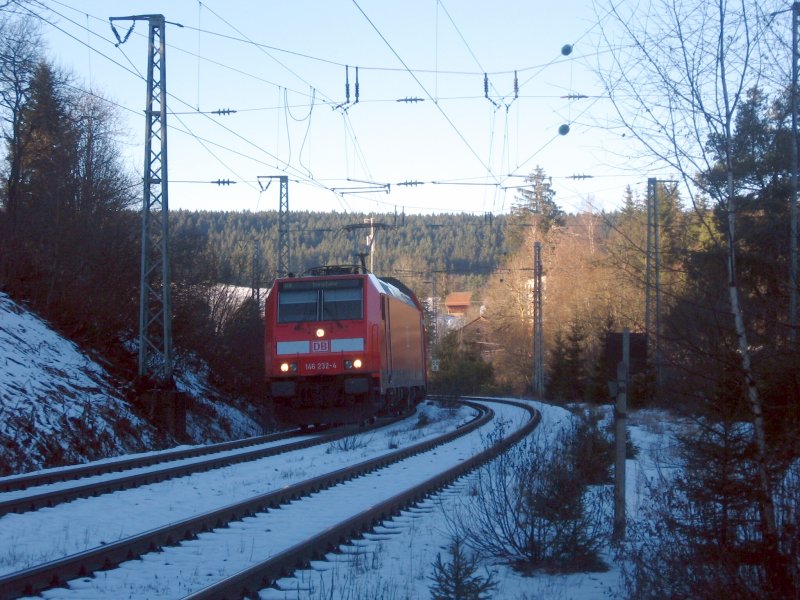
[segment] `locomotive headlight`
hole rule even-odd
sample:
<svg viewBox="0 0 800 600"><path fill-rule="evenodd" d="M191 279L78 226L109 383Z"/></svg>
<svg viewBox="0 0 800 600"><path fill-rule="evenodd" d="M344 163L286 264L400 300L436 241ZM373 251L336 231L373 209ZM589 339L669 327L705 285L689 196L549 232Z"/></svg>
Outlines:
<svg viewBox="0 0 800 600"><path fill-rule="evenodd" d="M320 328L318 328L315 333L318 338L320 338L324 337L325 333L324 329Z"/></svg>
<svg viewBox="0 0 800 600"><path fill-rule="evenodd" d="M289 363L282 363L280 366L280 370L285 373L289 371L290 367Z"/></svg>
<svg viewBox="0 0 800 600"><path fill-rule="evenodd" d="M361 359L358 359L358 358L353 361L353 367L357 369L359 369L362 367L362 363Z"/></svg>
<svg viewBox="0 0 800 600"><path fill-rule="evenodd" d="M344 363L344 364L345 369L352 369L353 367L353 361L349 360L345 360Z"/></svg>

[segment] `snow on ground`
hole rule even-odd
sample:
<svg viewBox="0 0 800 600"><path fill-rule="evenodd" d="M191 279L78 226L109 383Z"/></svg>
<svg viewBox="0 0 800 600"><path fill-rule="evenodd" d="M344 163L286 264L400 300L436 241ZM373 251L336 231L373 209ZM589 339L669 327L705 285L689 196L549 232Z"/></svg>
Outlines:
<svg viewBox="0 0 800 600"><path fill-rule="evenodd" d="M422 408L423 420L411 419L340 441L186 476L93 498L79 499L35 512L5 515L0 520L0 573L5 574L115 541L186 517L203 513L355 463L389 453L396 449L456 428L469 418L470 409L448 410L426 405ZM56 483L21 492L0 493L2 499L64 487L68 483ZM116 475L110 474L90 479L107 479ZM288 443L281 441L264 445L274 446Z"/></svg>
<svg viewBox="0 0 800 600"><path fill-rule="evenodd" d="M204 473L93 499L79 500L34 514L8 515L0 519L0 572L14 571L34 561L78 551L196 512L201 512L265 490L290 483L400 447L466 420L466 409L454 413L427 403L420 406L423 416L382 430L365 433L343 447L337 443ZM471 480L468 476L336 553L280 582L281 589L261 590L261 600L339 599L414 600L430 597L432 566L438 554L447 562L451 535L444 516L470 492ZM240 561L275 552L276 533L288 529L297 539L318 528L317 519L333 517L337 508L359 500L369 504L371 491L389 484L378 474L374 482L361 483L358 493L346 485L334 492L340 499L333 501L322 493L308 516L291 515L292 506L232 526L222 551L201 538L141 559L156 576L144 577L132 565L72 582L71 589L56 589L43 593L44 598L118 598L123 589L136 598L178 598L222 568L229 571ZM492 573L499 585L490 598L521 600L581 600L622 596L619 570L609 547L602 557L610 568L604 572L552 575L539 573L526 578L504 565L487 563L478 574ZM629 431L640 452L637 458L628 461L628 502L633 512L638 504L642 479L652 472L651 457L667 448L670 431L661 413L649 411L634 419ZM533 402L543 415L538 435L542 443L570 423L571 413L561 408ZM461 438L453 457L472 453L482 444L481 435ZM250 529L267 533L260 541L248 542L245 534ZM409 478L421 470L417 467L405 470ZM401 476L393 483L403 487ZM94 518L86 525L88 511ZM427 422L434 424L421 428L417 425Z"/></svg>
<svg viewBox="0 0 800 600"><path fill-rule="evenodd" d="M438 554L446 564L451 558L448 551L452 538L446 518L470 491L472 475L463 479L396 518L344 549L342 553L327 555L327 560L313 563L312 569L297 572L294 577L280 580L280 589L261 590L261 600L321 600L332 598L343 600L415 600L429 598L434 564ZM577 573L564 575L539 573L526 577L501 564L486 564L475 574L485 577L491 572L498 585L489 597L498 600L589 600L624 597L619 566L614 562L614 550L608 546L601 557L609 568L604 572ZM638 457L627 461L627 485L626 499L629 509L639 506L644 488L643 480L653 474L655 460L669 444L671 430L664 412L648 411L640 417L634 416L629 431L639 451ZM563 408L532 402L543 415L537 438L543 443L571 421L571 413Z"/></svg>
<svg viewBox="0 0 800 600"><path fill-rule="evenodd" d="M131 411L106 372L98 365L84 356L75 345L58 335L43 321L13 302L6 294L0 293L0 473L6 474L107 456L111 454L143 450L153 446L155 431Z"/></svg>
<svg viewBox="0 0 800 600"><path fill-rule="evenodd" d="M42 593L45 598L56 599L79 598L83 600L99 598L136 597L180 598L213 582L215 578L240 571L260 558L272 555L343 519L434 475L441 470L466 459L482 447L481 432L464 435L456 442L437 448L435 452L415 455L400 463L316 493L304 500L284 505L279 509L255 515L214 532L143 557L116 569L71 582L71 589L55 589ZM377 431L359 434L356 444L335 442L325 447L306 450L253 463L248 488L241 491L245 496L264 488L272 489L315 474L384 454L396 447L404 447L442 431L455 429L466 420L468 409L452 411L426 405L426 414L433 418L418 422L430 423L419 429L414 419ZM230 501L231 491L241 487L236 478L240 469L226 473L210 472L207 480L220 491L209 499L216 504ZM170 506L179 505L178 511L188 510L187 503L196 504L207 489L202 483L175 481L185 493L169 492ZM155 495L145 513L159 513L158 502L164 495ZM5 535L28 530L23 523L14 523ZM165 522L175 519L164 506L159 517ZM69 534L80 542L85 532L75 531ZM515 409L514 417L522 418L522 411ZM501 407L507 413L514 411L509 407ZM137 523L137 527L146 528L147 524Z"/></svg>
<svg viewBox="0 0 800 600"><path fill-rule="evenodd" d="M76 345L60 336L43 321L12 300L5 293L0 293L0 475L83 462L121 454L149 450L171 442L137 414L122 393L123 383L114 380L102 367L82 354ZM178 377L178 388L194 395L194 410L187 415L187 437L195 443L204 443L259 434L263 428L242 412L215 399L201 377L187 371Z"/></svg>

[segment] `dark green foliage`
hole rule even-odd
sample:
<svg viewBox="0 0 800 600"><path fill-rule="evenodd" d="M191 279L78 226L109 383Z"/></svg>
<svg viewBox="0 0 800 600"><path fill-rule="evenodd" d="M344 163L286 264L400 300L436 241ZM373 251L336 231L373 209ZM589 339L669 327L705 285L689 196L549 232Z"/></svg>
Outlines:
<svg viewBox="0 0 800 600"><path fill-rule="evenodd" d="M121 331L131 331L135 322L138 249L135 216L127 210L133 201L131 178L122 165L115 143L114 114L96 97L80 95L50 63L39 61L31 72L16 109L3 115L11 122L7 130L6 181L1 196L5 211L0 211L0 280L14 297L25 301L63 332L77 341L112 355Z"/></svg>
<svg viewBox="0 0 800 600"><path fill-rule="evenodd" d="M760 91L752 90L738 112L731 140L734 196L727 198L727 149L723 137L709 139L709 150L719 162L702 175L703 183L718 203L715 211L705 213L712 228L725 229L729 202L736 206L736 283L743 312L753 373L764 418L764 452L759 456L753 407L747 400L742 353L730 316L729 280L725 262L726 248L716 239L685 255L686 285L664 319L664 349L670 367L663 372L666 396L697 418L693 432L680 438L680 454L671 461L681 467L673 478L659 478L651 491L653 502L631 530L625 553L631 567L627 579L630 595L639 598L691 597L702 598L790 598L798 595L797 504L800 486L796 470L800 435L797 345L789 342L786 314L788 303L788 197L786 106L770 107ZM766 495L759 484L759 461L763 462L771 492ZM769 534L765 516L774 506L776 535Z"/></svg>
<svg viewBox="0 0 800 600"><path fill-rule="evenodd" d="M790 574L798 569L797 536L798 524L797 503L800 496L800 477L797 466L777 469L775 501L780 522L778 543L774 551L765 545L760 530L759 499L753 488L756 474L750 426L730 418L739 408L727 407L723 401L708 417L698 421L694 429L681 436L680 453L657 478L648 485L649 502L643 504L644 509L639 519L629 524L627 541L622 550L625 568L624 577L630 597L648 599L692 597L706 599L725 598L779 599L796 597L800 582Z"/></svg>
<svg viewBox="0 0 800 600"><path fill-rule="evenodd" d="M583 400L586 393L586 381L583 354L586 341L586 333L576 318L570 324L566 336L560 331L556 332L553 348L550 353L549 372L546 394L548 398L560 402L570 402Z"/></svg>
<svg viewBox="0 0 800 600"><path fill-rule="evenodd" d="M218 337L218 350L214 361L219 363L213 370L218 377L224 377L225 386L239 393L246 393L255 397L262 393L264 370L264 352L263 319L259 307L254 298L249 298L238 307Z"/></svg>
<svg viewBox="0 0 800 600"><path fill-rule="evenodd" d="M378 231L375 270L379 275L392 275L405 282L421 297L430 294L430 285L423 283L432 269L450 271L453 290L475 289L497 265L503 243L503 234L506 218L501 216L488 220L481 216L463 215L431 216L407 215L402 219L393 215L371 215L378 221L392 226ZM247 286L253 283L252 261L254 245L260 247L262 259L261 273L256 274L259 285L268 286L275 275L278 236L276 211L248 212L173 211L170 216L174 236L203 240L208 252L219 260L219 282ZM358 263L358 253L365 252L363 228L350 232L344 230L345 226L362 223L370 215L300 211L290 213L290 268L295 274L320 265ZM439 288L440 294L450 290Z"/></svg>
<svg viewBox="0 0 800 600"><path fill-rule="evenodd" d="M555 201L555 191L552 186L552 181L541 167L537 167L524 181L531 186L527 188L520 188L509 220L508 249L513 252L524 242L527 233L526 229L532 228L536 239L545 239L552 228L563 227L566 223L566 215Z"/></svg>
<svg viewBox="0 0 800 600"><path fill-rule="evenodd" d="M440 367L438 372L434 373L431 382L437 393L459 395L479 393L490 388L493 377L492 365L481 357L479 345L471 342L467 334L466 339L463 331L451 331L446 334L442 340L439 351Z"/></svg>
<svg viewBox="0 0 800 600"><path fill-rule="evenodd" d="M576 418L571 442L569 448L572 455L571 461L581 480L589 485L599 485L611 483L611 473L610 468L614 461L614 450L613 439L599 425L602 414L595 410L579 408L574 413Z"/></svg>
<svg viewBox="0 0 800 600"><path fill-rule="evenodd" d="M433 566L433 575L429 577L433 582L431 589L431 600L485 600L491 597L489 593L497 587L492 574L487 572L486 578L476 574L479 559L474 555L469 556L463 545L463 541L456 537L450 545L449 550L452 559L448 564L442 561L441 554L437 554L437 558Z"/></svg>

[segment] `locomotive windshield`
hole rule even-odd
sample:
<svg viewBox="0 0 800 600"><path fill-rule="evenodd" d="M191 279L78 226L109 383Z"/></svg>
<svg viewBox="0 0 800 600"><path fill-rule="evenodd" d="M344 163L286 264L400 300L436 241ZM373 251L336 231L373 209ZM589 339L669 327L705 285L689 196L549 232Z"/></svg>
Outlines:
<svg viewBox="0 0 800 600"><path fill-rule="evenodd" d="M357 320L363 318L363 279L356 279L300 280L284 282L279 285L278 306L278 323L284 323L337 320Z"/></svg>

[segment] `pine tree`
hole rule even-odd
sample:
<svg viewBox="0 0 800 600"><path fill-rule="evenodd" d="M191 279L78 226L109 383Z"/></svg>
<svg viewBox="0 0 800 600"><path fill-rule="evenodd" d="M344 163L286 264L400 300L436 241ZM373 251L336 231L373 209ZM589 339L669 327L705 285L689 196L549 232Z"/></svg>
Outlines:
<svg viewBox="0 0 800 600"><path fill-rule="evenodd" d="M478 561L476 556L466 554L461 539L455 538L449 548L453 560L447 564L442 561L441 554L437 554L437 558L433 566L433 574L430 578L433 582L431 589L431 600L485 600L491 597L487 593L498 587L490 572L486 577L476 575Z"/></svg>
<svg viewBox="0 0 800 600"><path fill-rule="evenodd" d="M585 371L586 371L583 360L584 346L586 339L586 333L582 325L577 318L573 318L568 332L566 337L565 360L569 384L568 388L569 392L569 399L577 401L583 399L586 381Z"/></svg>
<svg viewBox="0 0 800 600"><path fill-rule="evenodd" d="M552 229L556 227L563 227L566 223L566 216L564 212L555 202L555 190L553 190L551 180L541 167L537 167L525 180L525 184L530 186L519 189L509 222L508 244L512 250L520 246L529 236L527 228L533 228L533 239L544 240Z"/></svg>

